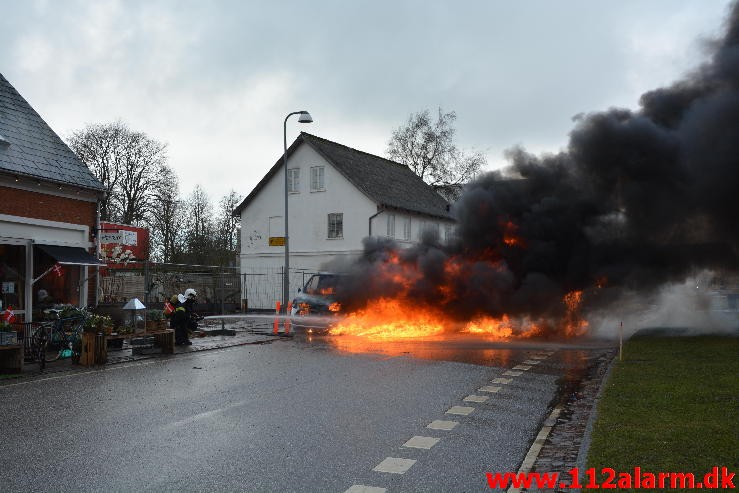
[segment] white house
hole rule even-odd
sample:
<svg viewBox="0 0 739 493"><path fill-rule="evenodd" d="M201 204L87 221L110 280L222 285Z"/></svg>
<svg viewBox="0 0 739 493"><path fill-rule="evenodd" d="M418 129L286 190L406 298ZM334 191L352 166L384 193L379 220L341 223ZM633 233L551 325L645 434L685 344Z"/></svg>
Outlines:
<svg viewBox="0 0 739 493"><path fill-rule="evenodd" d="M350 261L361 255L363 238L370 236L389 237L406 246L418 241L423 231L434 230L443 241L452 234L454 221L449 213L449 204L431 187L404 165L302 132L287 150L290 268L290 292L294 295L311 273L323 270L333 270L344 261ZM284 245L278 240L284 236L284 166L282 156L233 213L241 217L241 243L240 262L245 297L250 308L272 308L281 297L281 278L284 261Z"/></svg>

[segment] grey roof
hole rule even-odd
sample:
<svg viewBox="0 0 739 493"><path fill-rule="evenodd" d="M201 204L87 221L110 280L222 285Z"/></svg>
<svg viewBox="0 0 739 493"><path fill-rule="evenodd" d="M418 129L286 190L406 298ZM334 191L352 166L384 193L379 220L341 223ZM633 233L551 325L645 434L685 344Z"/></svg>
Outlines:
<svg viewBox="0 0 739 493"><path fill-rule="evenodd" d="M7 80L0 73L0 133L7 143L0 143L0 171L15 175L26 176L87 189L103 190L103 185L69 148Z"/></svg>
<svg viewBox="0 0 739 493"><path fill-rule="evenodd" d="M292 154L300 144L305 143L309 145L329 162L358 189L381 207L408 211L445 219L453 219L448 210L450 205L429 185L405 165L342 145L301 131L300 135L288 150L288 156ZM235 210L233 214L239 214L252 200L280 168L282 164L281 157L254 189Z"/></svg>

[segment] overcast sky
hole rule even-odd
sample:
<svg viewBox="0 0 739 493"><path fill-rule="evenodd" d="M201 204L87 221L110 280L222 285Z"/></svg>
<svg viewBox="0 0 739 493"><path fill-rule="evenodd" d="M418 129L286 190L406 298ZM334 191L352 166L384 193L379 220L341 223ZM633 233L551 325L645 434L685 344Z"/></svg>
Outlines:
<svg viewBox="0 0 739 493"><path fill-rule="evenodd" d="M199 182L215 201L232 188L245 196L282 153L282 123L287 112L309 109L316 123L301 126L294 117L288 124L288 145L301 129L364 151L384 155L392 130L405 122L411 112L440 107L457 112L457 143L464 149L485 152L491 169L505 164L503 150L519 144L534 152L555 151L566 145L573 115L614 107L637 108L641 93L668 83L700 65L710 39L719 35L730 3L726 0L541 1L503 0L465 1L339 0L283 1L149 1L0 0L0 71L62 137L88 123L121 120L168 145L169 163L178 173L185 196Z"/></svg>

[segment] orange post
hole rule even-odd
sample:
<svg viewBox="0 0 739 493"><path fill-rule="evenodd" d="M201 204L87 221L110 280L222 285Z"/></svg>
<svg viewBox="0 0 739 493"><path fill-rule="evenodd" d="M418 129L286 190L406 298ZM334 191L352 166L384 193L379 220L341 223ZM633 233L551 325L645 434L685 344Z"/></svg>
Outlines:
<svg viewBox="0 0 739 493"><path fill-rule="evenodd" d="M273 334L277 335L279 331L279 322L277 317L275 317L273 325Z"/></svg>
<svg viewBox="0 0 739 493"><path fill-rule="evenodd" d="M292 312L292 301L288 302L287 307L286 315L284 320L284 324L285 334L289 334L291 329L291 323L290 316Z"/></svg>

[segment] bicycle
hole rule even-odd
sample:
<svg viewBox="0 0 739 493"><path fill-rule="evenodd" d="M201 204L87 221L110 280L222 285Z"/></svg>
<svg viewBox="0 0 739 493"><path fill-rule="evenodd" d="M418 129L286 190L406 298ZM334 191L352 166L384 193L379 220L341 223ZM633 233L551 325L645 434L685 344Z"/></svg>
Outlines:
<svg viewBox="0 0 739 493"><path fill-rule="evenodd" d="M81 340L81 334L84 322L84 317L69 317L67 318L58 318L54 320L41 323L31 336L31 355L34 360L38 360L41 365L41 369L45 368L45 363L52 362L62 358L72 357L79 354L79 348Z"/></svg>

